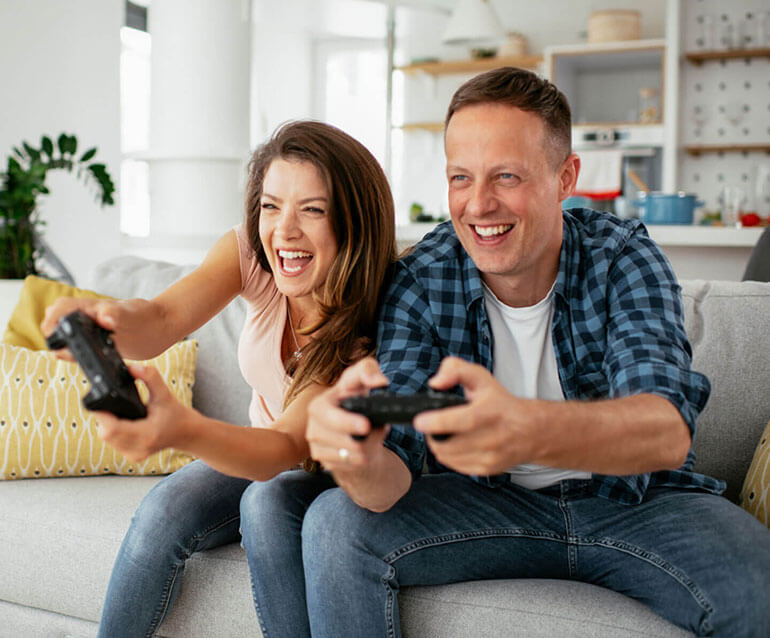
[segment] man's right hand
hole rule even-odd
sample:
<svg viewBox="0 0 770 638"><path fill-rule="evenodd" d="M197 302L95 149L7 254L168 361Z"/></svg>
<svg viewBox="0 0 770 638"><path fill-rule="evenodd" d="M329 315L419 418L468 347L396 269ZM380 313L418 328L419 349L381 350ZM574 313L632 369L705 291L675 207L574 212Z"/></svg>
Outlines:
<svg viewBox="0 0 770 638"><path fill-rule="evenodd" d="M405 493L411 483L410 472L398 456L382 444L390 427L373 428L366 417L343 409L339 404L342 399L351 396L367 394L371 389L387 385L388 381L373 358L366 358L353 365L342 374L336 384L313 400L309 405L306 435L312 458L318 461L333 474L337 482L357 504L375 511L386 510ZM353 439L354 435L366 437L361 440Z"/></svg>

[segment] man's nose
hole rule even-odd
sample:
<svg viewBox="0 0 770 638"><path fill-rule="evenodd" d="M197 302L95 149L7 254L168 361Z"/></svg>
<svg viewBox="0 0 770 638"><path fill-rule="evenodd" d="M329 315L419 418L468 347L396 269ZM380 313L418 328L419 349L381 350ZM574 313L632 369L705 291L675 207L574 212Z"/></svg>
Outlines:
<svg viewBox="0 0 770 638"><path fill-rule="evenodd" d="M469 199L466 206L466 211L474 215L483 215L497 209L497 201L490 185L482 182L476 182L473 186Z"/></svg>

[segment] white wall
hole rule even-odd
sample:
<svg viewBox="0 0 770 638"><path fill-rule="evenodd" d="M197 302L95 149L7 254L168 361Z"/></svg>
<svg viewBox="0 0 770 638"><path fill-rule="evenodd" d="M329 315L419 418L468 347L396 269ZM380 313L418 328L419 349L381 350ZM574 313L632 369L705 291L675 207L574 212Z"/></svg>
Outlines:
<svg viewBox="0 0 770 638"><path fill-rule="evenodd" d="M53 137L62 132L77 135L80 150L98 146L97 159L105 163L117 187L120 172L119 87L120 28L124 17L124 2L118 0L0 0L0 74L3 90L0 123L0 156L4 169L12 147L25 139L37 146L43 133ZM119 252L120 242L118 205L101 209L89 189L72 175L51 172L48 179L51 194L41 200L43 216L47 223L45 237L81 284L86 285L91 266Z"/></svg>

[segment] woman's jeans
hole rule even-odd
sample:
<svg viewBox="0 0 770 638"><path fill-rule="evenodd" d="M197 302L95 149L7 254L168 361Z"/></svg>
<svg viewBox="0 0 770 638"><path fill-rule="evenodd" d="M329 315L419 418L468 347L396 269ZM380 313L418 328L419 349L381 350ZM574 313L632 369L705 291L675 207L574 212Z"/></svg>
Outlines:
<svg viewBox="0 0 770 638"><path fill-rule="evenodd" d="M241 538L247 553L255 603L262 627L277 626L268 636L297 636L308 635L300 534L304 513L317 494L335 484L326 474L313 475L301 470L286 472L267 482L253 482L224 475L199 461L194 461L161 481L145 496L134 517L117 556L108 587L98 634L100 638L133 638L153 636L167 615L179 590L186 560L192 553L237 541ZM291 605L292 613L281 616L286 605ZM296 583L300 583L296 595L291 587Z"/></svg>
<svg viewBox="0 0 770 638"><path fill-rule="evenodd" d="M770 531L742 509L719 496L688 490L651 488L642 504L626 506L592 495L586 481L571 480L541 491L532 491L510 484L493 490L454 473L421 477L394 507L383 513L373 513L355 505L340 488L327 490L315 499L304 518L302 541L309 620L313 638L338 638L342 636L400 637L397 593L402 586L440 584L478 579L545 578L576 580L603 586L641 601L665 618L699 635L770 637ZM283 583L282 610L270 609L277 618L295 615L304 583ZM287 540L276 536L276 546Z"/></svg>
<svg viewBox="0 0 770 638"><path fill-rule="evenodd" d="M241 496L251 482L221 474L200 461L194 461L161 481L146 495L136 512L117 556L107 591L98 636L102 638L140 637L153 636L164 619L178 592L186 561L192 553L237 541L239 537L239 505Z"/></svg>

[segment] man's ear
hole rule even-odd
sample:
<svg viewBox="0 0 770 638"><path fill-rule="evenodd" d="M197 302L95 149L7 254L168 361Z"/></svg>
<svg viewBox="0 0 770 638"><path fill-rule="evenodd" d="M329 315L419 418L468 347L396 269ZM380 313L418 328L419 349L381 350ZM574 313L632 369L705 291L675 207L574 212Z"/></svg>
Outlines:
<svg viewBox="0 0 770 638"><path fill-rule="evenodd" d="M559 198L561 202L568 197L574 192L580 168L580 157L575 153L571 153L563 162L559 170L560 193Z"/></svg>

